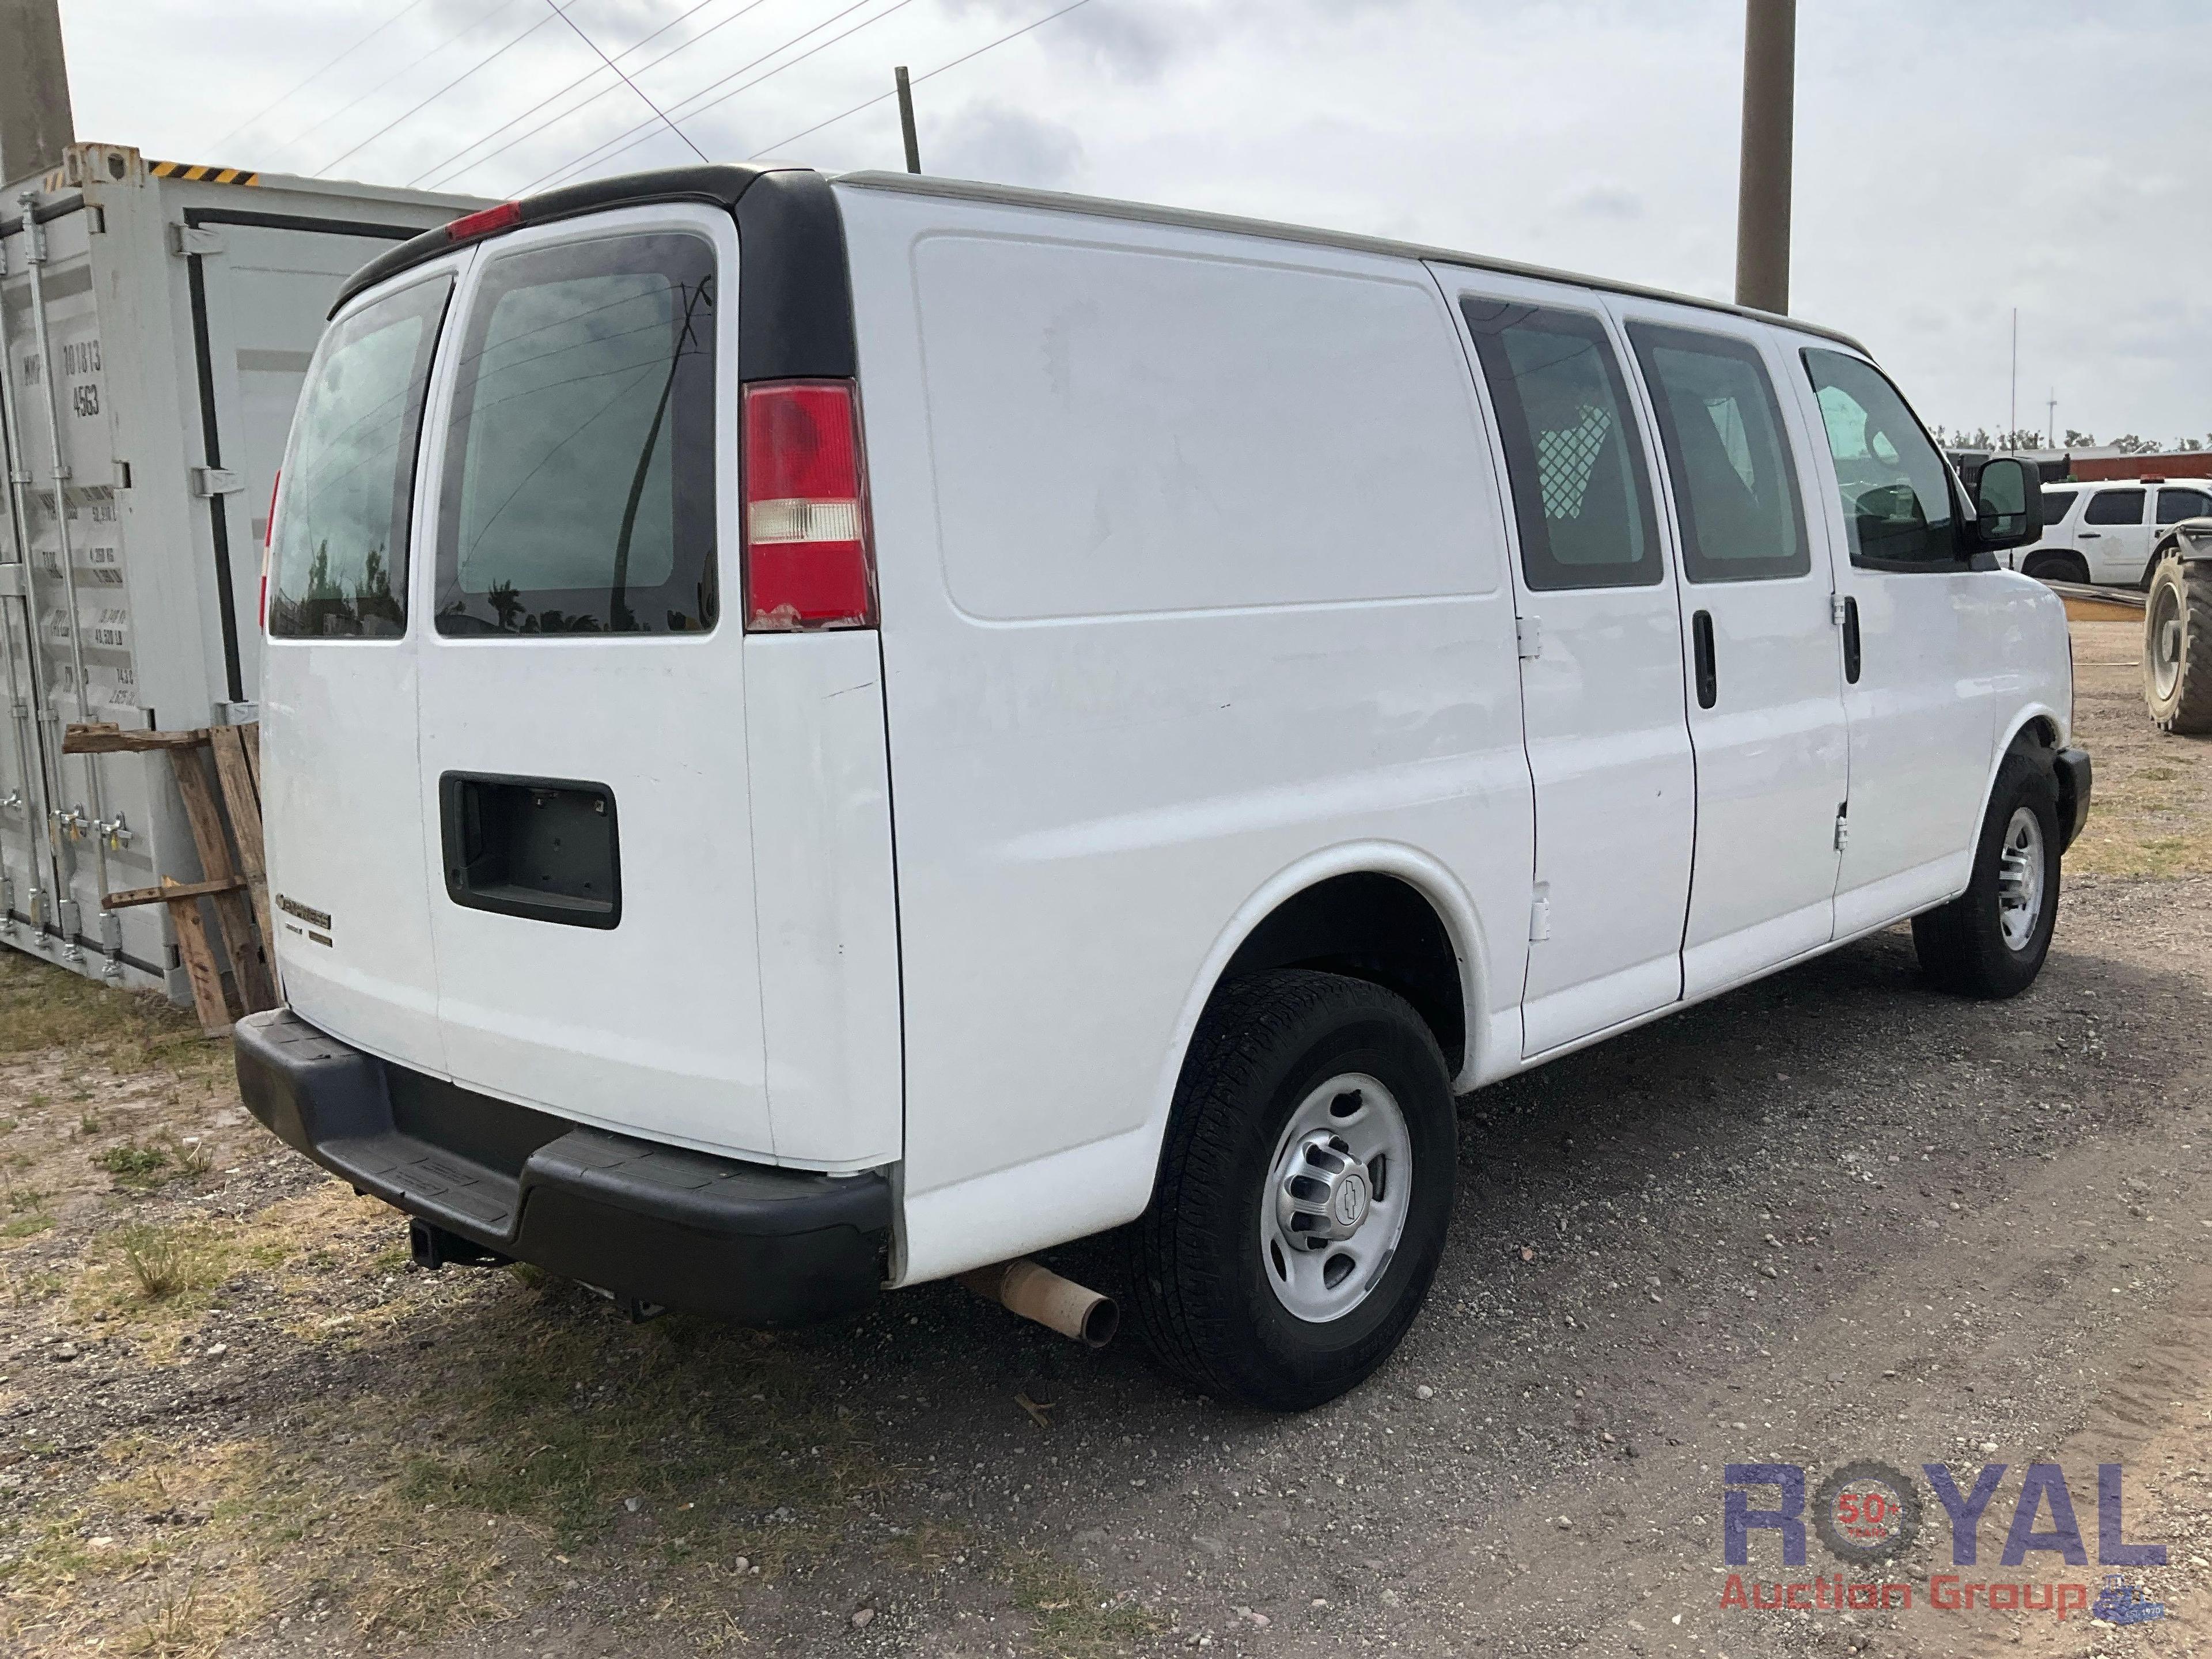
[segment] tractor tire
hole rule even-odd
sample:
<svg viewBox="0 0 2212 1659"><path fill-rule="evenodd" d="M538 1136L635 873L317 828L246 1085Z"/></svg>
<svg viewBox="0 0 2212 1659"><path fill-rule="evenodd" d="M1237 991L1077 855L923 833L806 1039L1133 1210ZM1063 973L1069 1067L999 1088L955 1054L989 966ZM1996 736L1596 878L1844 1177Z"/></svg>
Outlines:
<svg viewBox="0 0 2212 1659"><path fill-rule="evenodd" d="M2152 720L2162 732L2177 735L2212 735L2212 563L2166 556L2151 571L2147 600L2143 659L2146 697Z"/></svg>

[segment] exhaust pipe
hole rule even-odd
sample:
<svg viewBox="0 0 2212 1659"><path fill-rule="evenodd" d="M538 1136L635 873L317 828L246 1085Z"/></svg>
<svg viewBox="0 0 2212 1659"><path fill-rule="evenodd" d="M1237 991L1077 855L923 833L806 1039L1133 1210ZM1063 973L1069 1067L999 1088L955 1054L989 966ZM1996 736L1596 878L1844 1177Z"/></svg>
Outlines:
<svg viewBox="0 0 2212 1659"><path fill-rule="evenodd" d="M1032 1261L1024 1259L974 1270L958 1276L959 1282L982 1298L1096 1349L1111 1341L1119 1326L1118 1307L1111 1297L1069 1280Z"/></svg>

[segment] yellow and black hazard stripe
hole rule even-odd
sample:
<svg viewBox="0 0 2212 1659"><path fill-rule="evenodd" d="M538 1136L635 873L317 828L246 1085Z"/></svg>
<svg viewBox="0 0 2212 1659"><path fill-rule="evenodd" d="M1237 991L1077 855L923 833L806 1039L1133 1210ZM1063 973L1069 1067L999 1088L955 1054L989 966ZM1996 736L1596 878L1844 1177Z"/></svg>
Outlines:
<svg viewBox="0 0 2212 1659"><path fill-rule="evenodd" d="M148 173L153 177L229 185L252 185L258 184L258 172L246 169L153 160L146 163Z"/></svg>

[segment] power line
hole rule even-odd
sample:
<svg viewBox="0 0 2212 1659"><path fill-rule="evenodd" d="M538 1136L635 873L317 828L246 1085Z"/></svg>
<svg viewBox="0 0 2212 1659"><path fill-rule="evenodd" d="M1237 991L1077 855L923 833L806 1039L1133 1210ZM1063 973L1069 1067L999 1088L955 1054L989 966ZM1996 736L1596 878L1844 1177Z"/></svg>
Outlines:
<svg viewBox="0 0 2212 1659"><path fill-rule="evenodd" d="M650 135L652 124L646 122L587 148L582 154L532 180L516 194L527 193L551 179L573 175L586 167L625 152ZM677 107L680 109L788 49L811 35L869 4L873 0L854 0L854 3L678 100ZM909 0L900 0L878 16L886 15ZM685 110L686 117L696 111Z"/></svg>
<svg viewBox="0 0 2212 1659"><path fill-rule="evenodd" d="M554 20L549 16L532 25L412 107L316 170L319 177L382 137L506 53Z"/></svg>
<svg viewBox="0 0 2212 1659"><path fill-rule="evenodd" d="M410 0L409 3L325 63L273 101L234 127L207 146L204 153L213 154L234 137L255 125L380 34L422 6L428 0Z"/></svg>
<svg viewBox="0 0 2212 1659"><path fill-rule="evenodd" d="M454 32L340 107L321 117L278 145L279 150L292 149L348 113L483 24L489 23L514 8L520 0L503 0L503 3Z"/></svg>
<svg viewBox="0 0 2212 1659"><path fill-rule="evenodd" d="M619 76L623 82L704 164L708 159L704 153L651 98L647 96L630 76L620 70L561 7L556 0L547 0L547 4L607 68Z"/></svg>
<svg viewBox="0 0 2212 1659"><path fill-rule="evenodd" d="M684 110L685 119L692 118L729 100L903 9L913 0L898 0L881 11L750 80L702 104L694 102L812 34L870 3L872 0L856 0L854 3L712 82L680 102L696 106ZM608 161L635 148L650 137L651 123L631 128L526 185L520 194L532 191L554 179L572 176L588 167Z"/></svg>
<svg viewBox="0 0 2212 1659"><path fill-rule="evenodd" d="M549 118L450 173L445 171L481 144L507 131L593 79L596 70L578 78L544 100L489 131L416 176L410 183L418 183L433 174L446 173L446 182L486 163L538 134L575 115L615 89L604 88L571 107ZM735 12L639 67L637 73L641 76L757 9L765 0L751 0ZM717 0L701 0L617 57L626 58Z"/></svg>
<svg viewBox="0 0 2212 1659"><path fill-rule="evenodd" d="M986 45L911 79L908 85L918 84L966 63L1089 3L1091 0L1074 0L1069 4ZM778 141L746 157L754 161L860 112L896 94L896 87L890 91L881 93L840 113Z"/></svg>

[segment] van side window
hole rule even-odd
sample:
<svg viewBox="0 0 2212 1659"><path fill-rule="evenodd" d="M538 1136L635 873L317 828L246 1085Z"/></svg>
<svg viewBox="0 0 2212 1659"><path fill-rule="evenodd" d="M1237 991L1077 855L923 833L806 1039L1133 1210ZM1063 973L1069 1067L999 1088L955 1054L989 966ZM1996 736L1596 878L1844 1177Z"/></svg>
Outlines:
<svg viewBox="0 0 2212 1659"><path fill-rule="evenodd" d="M1683 572L1692 582L1776 579L1807 574L1812 568L1797 479L1772 384L1755 345L1719 336L1643 324L1632 324L1629 337L1652 393L1681 528Z"/></svg>
<svg viewBox="0 0 2212 1659"><path fill-rule="evenodd" d="M2160 525L2172 525L2191 518L2212 515L2212 499L2202 491L2187 489L2166 488L2160 490L2158 496L2156 522Z"/></svg>
<svg viewBox="0 0 2212 1659"><path fill-rule="evenodd" d="M714 249L696 235L631 234L527 251L488 263L463 337L441 492L435 626L445 635L692 632L713 627L717 612L714 490Z"/></svg>
<svg viewBox="0 0 2212 1659"><path fill-rule="evenodd" d="M2047 527L2063 520L2075 498L2075 491L2047 489L2041 492L2043 521Z"/></svg>
<svg viewBox="0 0 2212 1659"><path fill-rule="evenodd" d="M2092 496L2085 511L2084 522L2089 524L2122 526L2140 525L2143 520L2146 491L2141 488L2100 490Z"/></svg>
<svg viewBox="0 0 2212 1659"><path fill-rule="evenodd" d="M1617 356L1598 319L1585 314L1467 295L1461 301L1499 421L1527 582L1535 590L1655 585L1663 579L1650 489Z"/></svg>
<svg viewBox="0 0 2212 1659"><path fill-rule="evenodd" d="M1852 562L1866 567L1919 570L1956 568L1959 543L1948 465L1899 394L1879 372L1860 358L1812 348L1802 354L1819 404L1837 477Z"/></svg>
<svg viewBox="0 0 2212 1659"><path fill-rule="evenodd" d="M393 638L405 633L409 542L418 438L434 343L453 282L444 275L376 300L330 329L315 355L300 402L283 480L282 510L275 527L268 613L269 632L277 638Z"/></svg>

